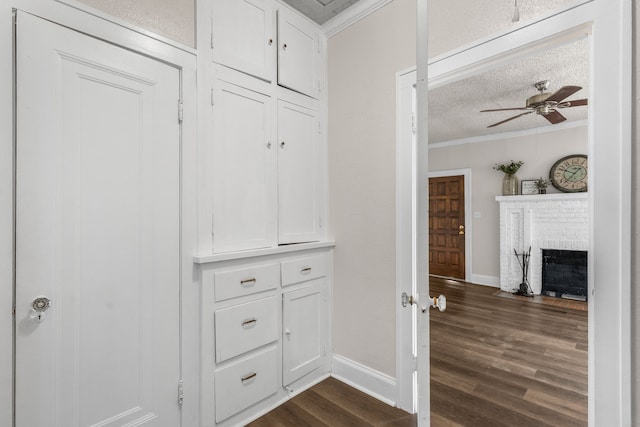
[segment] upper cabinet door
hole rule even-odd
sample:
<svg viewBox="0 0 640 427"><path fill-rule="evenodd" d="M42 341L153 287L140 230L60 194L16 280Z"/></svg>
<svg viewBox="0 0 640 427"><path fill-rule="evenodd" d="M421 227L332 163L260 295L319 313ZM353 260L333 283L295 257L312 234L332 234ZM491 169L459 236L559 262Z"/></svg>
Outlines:
<svg viewBox="0 0 640 427"><path fill-rule="evenodd" d="M315 98L319 98L320 84L320 75L319 71L320 61L320 41L319 34L315 27L287 11L280 9L278 13L278 84L293 90Z"/></svg>
<svg viewBox="0 0 640 427"><path fill-rule="evenodd" d="M258 84L263 84L268 90L268 84L254 79L255 87L243 87L217 79L214 89L212 162L211 169L213 192L213 248L215 253L270 247L276 245L276 149L272 139L273 133L272 100Z"/></svg>
<svg viewBox="0 0 640 427"><path fill-rule="evenodd" d="M211 44L213 61L271 82L274 75L276 49L274 13L271 3L264 0L214 0L212 4L212 35Z"/></svg>
<svg viewBox="0 0 640 427"><path fill-rule="evenodd" d="M319 201L320 189L319 172L320 168L319 131L319 122L316 111L286 101L278 100L278 205L279 243L283 244L307 242L320 240L320 205Z"/></svg>

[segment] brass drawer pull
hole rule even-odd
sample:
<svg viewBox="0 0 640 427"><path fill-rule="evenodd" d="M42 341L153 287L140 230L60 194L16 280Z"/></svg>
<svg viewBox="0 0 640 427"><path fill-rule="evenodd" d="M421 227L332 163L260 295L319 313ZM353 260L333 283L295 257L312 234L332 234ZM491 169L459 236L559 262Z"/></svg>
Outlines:
<svg viewBox="0 0 640 427"><path fill-rule="evenodd" d="M244 383L256 377L257 375L258 374L254 372L252 373L247 375L241 378L241 382Z"/></svg>
<svg viewBox="0 0 640 427"><path fill-rule="evenodd" d="M255 284L256 282L256 278L252 277L252 278L241 280L240 283L242 286L246 286Z"/></svg>
<svg viewBox="0 0 640 427"><path fill-rule="evenodd" d="M256 318L253 318L245 320L240 324L244 327L253 324L257 323L257 319Z"/></svg>
<svg viewBox="0 0 640 427"><path fill-rule="evenodd" d="M302 273L300 274L307 274L313 269L310 267L304 267L306 268L302 268L300 272Z"/></svg>

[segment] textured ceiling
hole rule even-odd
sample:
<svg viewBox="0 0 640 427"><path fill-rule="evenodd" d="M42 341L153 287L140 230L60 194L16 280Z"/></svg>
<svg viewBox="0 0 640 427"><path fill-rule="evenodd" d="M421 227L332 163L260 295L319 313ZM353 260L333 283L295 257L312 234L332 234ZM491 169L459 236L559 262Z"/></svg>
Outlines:
<svg viewBox="0 0 640 427"><path fill-rule="evenodd" d="M357 2L359 0L282 0L312 20L319 24L323 24L324 23Z"/></svg>
<svg viewBox="0 0 640 427"><path fill-rule="evenodd" d="M480 110L519 107L525 107L525 99L538 93L533 85L540 80L550 80L549 93L553 93L563 86L575 85L583 88L566 100L588 98L589 69L588 40L584 39L551 50L466 79L443 86L429 91L429 143L441 142L511 131L518 131L552 125L544 118L534 113L516 119L493 128L486 128L489 125L519 114L524 111L479 112ZM587 119L588 106L579 106L559 110L570 121Z"/></svg>
<svg viewBox="0 0 640 427"><path fill-rule="evenodd" d="M538 55L526 58L475 76L434 89L429 91L429 143L437 143L500 133L518 131L558 125L551 125L545 118L533 113L492 128L486 126L519 114L524 111L509 111L480 113L480 110L501 108L524 107L527 98L538 93L534 86L537 81L550 80L548 93L553 93L563 86L574 85L583 88L566 100L588 98L589 42L585 39L559 47ZM576 0L531 0L519 2L520 21L513 24L514 0L430 0L431 15L429 37L430 50L439 54L493 34L503 33L516 25L535 21L555 10L561 10ZM282 0L321 25L359 1L357 0ZM560 109L568 122L587 119L588 106ZM457 28L453 34L449 29L453 27Z"/></svg>

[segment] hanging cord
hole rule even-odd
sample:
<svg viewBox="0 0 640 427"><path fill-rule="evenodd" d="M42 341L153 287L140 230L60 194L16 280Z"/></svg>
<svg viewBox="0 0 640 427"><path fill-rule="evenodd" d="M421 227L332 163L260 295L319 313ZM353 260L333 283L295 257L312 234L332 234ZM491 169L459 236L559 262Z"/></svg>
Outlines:
<svg viewBox="0 0 640 427"><path fill-rule="evenodd" d="M514 13L512 18L512 22L519 22L520 18L520 13L517 0L513 0L516 2L514 4L515 8Z"/></svg>

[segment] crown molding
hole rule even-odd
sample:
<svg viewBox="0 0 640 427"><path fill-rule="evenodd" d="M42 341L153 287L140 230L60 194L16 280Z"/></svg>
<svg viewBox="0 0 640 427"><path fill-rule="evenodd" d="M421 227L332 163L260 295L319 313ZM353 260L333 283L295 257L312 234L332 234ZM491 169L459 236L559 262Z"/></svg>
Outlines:
<svg viewBox="0 0 640 427"><path fill-rule="evenodd" d="M477 143L488 141L494 141L541 134L551 132L580 127L588 127L588 120L583 120L568 121L558 124L523 130L505 132L479 136L446 141L429 144L429 149L436 149L449 147L459 145Z"/></svg>
<svg viewBox="0 0 640 427"><path fill-rule="evenodd" d="M394 0L360 0L352 6L322 25L322 29L327 39L333 36L362 19L393 1Z"/></svg>

